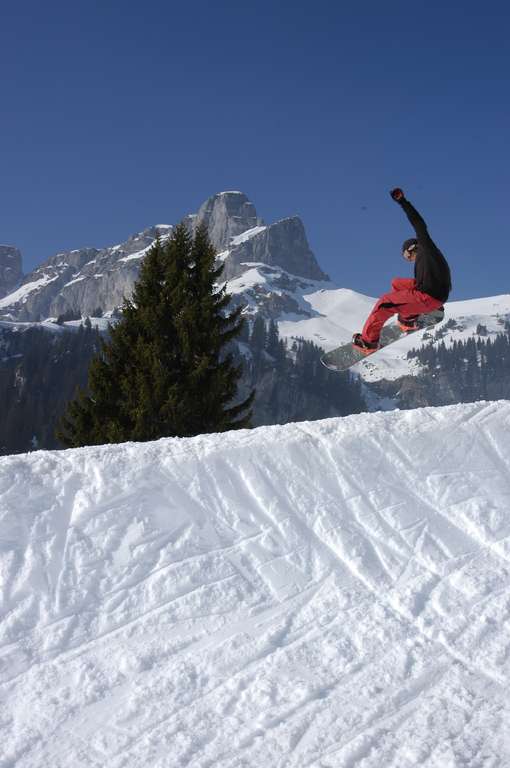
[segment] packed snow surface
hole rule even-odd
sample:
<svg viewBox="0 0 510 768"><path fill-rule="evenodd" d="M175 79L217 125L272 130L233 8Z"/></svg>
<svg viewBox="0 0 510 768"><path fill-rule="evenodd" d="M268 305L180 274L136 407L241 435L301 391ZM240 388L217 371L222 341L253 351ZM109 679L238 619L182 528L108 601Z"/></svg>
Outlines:
<svg viewBox="0 0 510 768"><path fill-rule="evenodd" d="M510 765L508 679L510 668L510 402L498 402L371 414L193 438L29 454L0 459L0 569L2 588L0 619L0 767L5 768L135 768L407 768L493 767Z"/></svg>

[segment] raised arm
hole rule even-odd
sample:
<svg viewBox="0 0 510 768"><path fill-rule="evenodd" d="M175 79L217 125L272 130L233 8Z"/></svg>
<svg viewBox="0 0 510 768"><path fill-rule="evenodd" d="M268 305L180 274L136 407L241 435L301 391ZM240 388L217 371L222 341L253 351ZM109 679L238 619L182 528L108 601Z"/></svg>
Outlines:
<svg viewBox="0 0 510 768"><path fill-rule="evenodd" d="M428 233L427 226L423 218L409 201L404 196L403 191L399 188L395 188L390 193L392 198L397 202L398 202L405 212L416 233L417 238L423 240L430 237Z"/></svg>

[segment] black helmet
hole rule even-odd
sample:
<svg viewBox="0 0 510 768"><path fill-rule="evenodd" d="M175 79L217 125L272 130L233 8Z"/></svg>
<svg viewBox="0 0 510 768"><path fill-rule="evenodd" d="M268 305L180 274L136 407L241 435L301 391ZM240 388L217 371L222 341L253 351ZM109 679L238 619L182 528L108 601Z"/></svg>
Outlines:
<svg viewBox="0 0 510 768"><path fill-rule="evenodd" d="M407 251L405 250L412 251L416 248L418 244L418 240L415 238L410 238L405 240L402 246L402 252Z"/></svg>

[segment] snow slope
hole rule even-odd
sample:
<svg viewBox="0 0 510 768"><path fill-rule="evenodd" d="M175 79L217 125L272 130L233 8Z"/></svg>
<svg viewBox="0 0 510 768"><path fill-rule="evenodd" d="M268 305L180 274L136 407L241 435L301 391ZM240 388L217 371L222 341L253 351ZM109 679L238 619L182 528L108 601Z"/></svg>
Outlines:
<svg viewBox="0 0 510 768"><path fill-rule="evenodd" d="M0 300L0 309L7 307L18 302L25 303L32 292L40 290L43 287L56 280L56 277L52 277L47 274L38 279L24 284L20 287Z"/></svg>
<svg viewBox="0 0 510 768"><path fill-rule="evenodd" d="M360 328L374 304L375 299L345 288L340 288L331 281L322 281L296 276L278 267L257 263L245 263L245 273L227 282L228 293L241 299L247 315L256 315L263 306L265 297L280 297L282 301L282 309L276 318L278 324L280 336L287 339L302 338L312 341L326 350L330 350L350 339L354 331ZM289 312L284 309L287 303L292 308Z"/></svg>
<svg viewBox="0 0 510 768"><path fill-rule="evenodd" d="M294 307L294 312L282 311L276 319L281 337L288 339L303 338L313 342L327 351L349 342L354 332L361 330L377 299L340 287L329 281L316 281L297 277L277 267L259 264L246 264L247 272L228 283L228 290L235 296L241 296L248 315L258 313L266 297L280 297L283 308L286 302ZM443 342L448 346L457 341L480 337L478 326L484 326L483 339L503 332L505 320L510 319L510 293L502 295L447 303L445 307L445 320L430 332L425 330L402 339L373 357L363 361L352 369L366 381L393 380L420 372L423 367L414 359L407 359L408 350L426 345Z"/></svg>
<svg viewBox="0 0 510 768"><path fill-rule="evenodd" d="M58 767L323 768L489 767L510 765L508 676L510 665L510 401L355 416L188 439L27 454L0 459L0 768Z"/></svg>
<svg viewBox="0 0 510 768"><path fill-rule="evenodd" d="M418 373L423 369L416 359L407 359L408 350L430 344L437 346L442 342L448 347L455 341L466 341L470 338L493 338L504 331L504 322L510 318L510 293L504 295L446 303L445 309L445 320L431 331L421 331L403 338L386 349L381 350L374 359L369 358L354 368L365 381L374 381L382 379L395 380L402 376ZM477 331L481 325L485 329L482 337Z"/></svg>

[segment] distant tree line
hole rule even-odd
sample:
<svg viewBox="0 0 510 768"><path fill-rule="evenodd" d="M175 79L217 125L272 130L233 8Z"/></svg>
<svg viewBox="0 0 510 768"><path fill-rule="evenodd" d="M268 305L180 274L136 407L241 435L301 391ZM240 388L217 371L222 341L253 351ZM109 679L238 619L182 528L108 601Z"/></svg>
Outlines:
<svg viewBox="0 0 510 768"><path fill-rule="evenodd" d="M92 357L100 351L100 332L91 326L90 320L86 319L83 324L74 329L51 330L34 326L16 332L0 328L0 454L18 453L37 448L63 447L55 438L55 427L68 402L75 395L76 386L86 386L88 366Z"/></svg>
<svg viewBox="0 0 510 768"><path fill-rule="evenodd" d="M456 340L448 346L442 341L437 345L430 345L408 352L408 359L416 359L427 368L427 373L417 377L417 384L426 388L428 404L434 405L458 402L469 402L485 399L490 400L510 397L510 325L506 323L503 332L493 337L487 335L487 329L481 324L476 330L478 338L472 337L465 340Z"/></svg>
<svg viewBox="0 0 510 768"><path fill-rule="evenodd" d="M254 404L254 421L256 425L308 420L358 413L366 410L366 404L363 397L360 380L348 373L331 373L319 362L324 350L311 342L299 338L289 343L280 338L277 324L272 320L266 321L259 315L250 325L246 324L241 334L238 354L245 354L244 387L255 387L257 393Z"/></svg>

